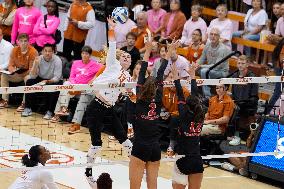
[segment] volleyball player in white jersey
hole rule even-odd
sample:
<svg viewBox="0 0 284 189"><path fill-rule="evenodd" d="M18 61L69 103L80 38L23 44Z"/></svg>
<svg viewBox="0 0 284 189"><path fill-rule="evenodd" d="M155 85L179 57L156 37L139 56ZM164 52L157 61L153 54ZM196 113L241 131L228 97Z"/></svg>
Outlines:
<svg viewBox="0 0 284 189"><path fill-rule="evenodd" d="M52 174L47 170L43 169L34 169L36 170L31 170L23 171L20 177L16 179L16 181L8 188L11 189L59 189L54 181ZM32 146L29 151L29 154L24 155L22 158L22 163L27 167L41 167L45 165L47 161L51 158L50 152L44 147L39 145L35 145L37 146Z"/></svg>
<svg viewBox="0 0 284 189"><path fill-rule="evenodd" d="M111 129L114 136L124 148L130 157L132 147L132 143L127 137L127 135L122 125L113 108L121 92L119 89L115 88L113 89L101 89L95 91L95 97L89 105L86 111L87 125L90 132L92 145L88 152L87 157L88 164L94 162L96 156L100 150L102 145L101 134L103 127L103 122L104 118L107 113L112 115L112 124ZM116 26L112 19L108 19L110 27L109 34L109 47L106 59L106 65L105 69L102 74L97 77L92 84L111 83L120 83L127 82L131 81L131 76L127 71L131 63L131 56L123 51L117 51L120 53L117 53L116 44L113 28Z"/></svg>

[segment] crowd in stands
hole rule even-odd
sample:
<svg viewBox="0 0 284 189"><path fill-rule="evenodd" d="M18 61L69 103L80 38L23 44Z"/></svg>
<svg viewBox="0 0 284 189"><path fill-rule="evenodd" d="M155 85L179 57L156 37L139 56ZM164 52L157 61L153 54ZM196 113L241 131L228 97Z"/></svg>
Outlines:
<svg viewBox="0 0 284 189"><path fill-rule="evenodd" d="M1 87L8 87L12 83L24 82L25 86L38 85L51 85L90 84L98 82L96 78L105 71L105 65L108 60L102 59L92 59L92 48L85 45L85 40L89 30L94 27L96 21L94 9L86 0L75 0L70 6L65 20L59 20L58 4L55 0L48 0L46 4L47 14L45 15L37 8L33 6L35 0L24 0L24 5L17 8L13 0L5 0L0 6L0 57ZM209 26L202 17L202 6L196 4L186 8L191 11L191 17L187 21L185 14L181 9L180 0L169 0L169 10L161 9L163 0L152 0L150 10L137 12L136 20L127 19L125 23L117 23L113 26L118 56L113 58L126 63L121 65L126 77L119 81L137 81L142 63L141 58L151 47L146 76L156 76L159 68L167 53L169 42L178 40L180 47L187 49L187 56L178 55L176 48L172 50L164 75L164 81L173 81L172 68L176 67L179 79L186 80L190 79L189 69L194 65L198 67L196 71L202 80L206 78L206 74L210 67L229 55L236 47L231 43L232 37L239 37L254 41L259 41L263 30L267 28L269 22L267 13L262 0L243 1L248 7L244 22L244 28L239 31L233 31L233 23L228 17L228 6L224 4L218 5L216 9L217 17L211 21ZM219 85L214 88L207 86L202 86L202 93L207 100L208 109L204 119L204 123L201 135L227 135L227 127L237 105L240 109L239 114L239 128L231 134L231 145L240 145L239 130L243 129L249 132L248 125L255 121L255 115L257 110L258 94L258 84L248 84L246 85L233 85L229 94L230 87L225 85ZM75 96L79 101L72 121L73 125L69 128L69 134L79 132L83 117L89 103L96 99L92 94L86 91L76 92L61 91L45 93L46 113L43 118L57 123L62 116L69 115L68 105L71 98ZM171 133L171 141L168 150L168 154L174 154L175 145L174 138L175 128L179 121L177 103L176 88L165 88L162 100L163 104L162 119L168 120ZM272 43L278 43L284 37L284 3L276 2L273 6L273 14L270 34L267 39ZM255 76L249 69L249 58L252 54L250 47L244 47L244 55L238 57L237 64L238 71L232 77L239 78ZM28 93L24 95L23 100L17 111L22 112L22 116L31 116L34 108L34 99L38 97L38 93ZM56 46L60 41L61 31L63 35L63 55L72 65L69 78L63 77L64 73L63 58L57 55ZM209 78L223 78L229 75L229 62L227 60L209 72ZM0 108L9 108L9 94L2 94L2 99L0 103ZM134 92L128 92L123 102L128 105L136 101ZM128 118L128 123L129 136L133 136L131 127L134 123ZM186 98L189 94L190 89L185 87L183 90ZM58 30L60 22L64 23L63 31ZM150 37L152 42L150 47L145 45ZM276 74L280 75L280 69L275 68ZM130 60L131 64L126 64Z"/></svg>

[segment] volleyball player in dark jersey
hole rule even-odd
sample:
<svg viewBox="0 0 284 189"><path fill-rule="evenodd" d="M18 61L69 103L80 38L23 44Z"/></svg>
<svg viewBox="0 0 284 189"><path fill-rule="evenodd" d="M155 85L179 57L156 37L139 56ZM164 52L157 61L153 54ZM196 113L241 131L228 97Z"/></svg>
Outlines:
<svg viewBox="0 0 284 189"><path fill-rule="evenodd" d="M135 134L134 137L133 147L130 159L129 169L130 189L140 189L142 178L144 173L144 169L146 169L147 183L147 188L152 189L157 189L157 179L161 156L161 153L159 141L160 132L159 127L157 124L161 110L162 103L163 85L163 75L168 63L167 59L161 59L162 63L157 74L157 78L150 76L146 79L145 76L148 64L148 60L152 47L151 42L146 43L146 51L144 55L144 60L142 63L139 75L136 89L136 93L137 97L135 110L134 131ZM175 44L170 44L171 48L168 49L173 49ZM169 58L171 50L169 50L167 57Z"/></svg>
<svg viewBox="0 0 284 189"><path fill-rule="evenodd" d="M191 78L191 95L185 100L182 87L179 78L177 70L175 66L172 67L172 71L173 75L178 98L179 124L178 128L177 147L177 153L180 155L185 155L185 156L177 160L174 165L173 178L173 189L184 189L188 184L188 188L193 189L200 189L203 176L203 162L200 153L200 134L202 129L202 125L204 120L205 111L198 95L198 91L196 82L195 77L195 72L198 65L193 63L189 71Z"/></svg>

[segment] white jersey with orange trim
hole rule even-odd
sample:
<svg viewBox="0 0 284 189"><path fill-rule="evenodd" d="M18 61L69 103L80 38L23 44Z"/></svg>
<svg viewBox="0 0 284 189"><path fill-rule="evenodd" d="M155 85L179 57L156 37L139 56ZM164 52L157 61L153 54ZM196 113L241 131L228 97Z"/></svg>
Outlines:
<svg viewBox="0 0 284 189"><path fill-rule="evenodd" d="M39 170L34 169L36 170L32 170L22 171L22 172L21 176L16 179L16 181L7 189L58 189L58 188L50 171L42 169L37 169ZM36 167L40 167L43 165L39 165Z"/></svg>

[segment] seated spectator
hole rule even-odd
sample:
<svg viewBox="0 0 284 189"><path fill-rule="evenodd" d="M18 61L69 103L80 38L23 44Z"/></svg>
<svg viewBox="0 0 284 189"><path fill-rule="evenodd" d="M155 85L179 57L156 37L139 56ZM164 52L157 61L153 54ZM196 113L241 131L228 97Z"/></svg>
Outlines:
<svg viewBox="0 0 284 189"><path fill-rule="evenodd" d="M129 32L126 36L127 46L126 46L120 49L130 54L131 58L131 64L129 68L130 69L130 73L132 73L134 68L134 66L140 58L140 54L138 49L135 47L135 43L137 39L137 37L134 32Z"/></svg>
<svg viewBox="0 0 284 189"><path fill-rule="evenodd" d="M166 69L164 73L165 76L168 76L172 69L172 66L174 63L177 68L178 73L180 78L185 80L188 79L189 75L187 71L188 69L189 71L189 64L188 60L184 57L180 55L177 54L176 48L177 48L179 44L177 40L174 45L175 45L175 50L172 51L170 59L168 60L168 64Z"/></svg>
<svg viewBox="0 0 284 189"><path fill-rule="evenodd" d="M151 31L148 29L147 22L147 16L146 12L142 11L137 14L137 27L131 30L131 32L135 33L137 37L135 44L135 46L139 51L140 53L144 53L145 51L145 43L144 39L148 37L149 37L147 31L147 30Z"/></svg>
<svg viewBox="0 0 284 189"><path fill-rule="evenodd" d="M0 28L2 31L3 35L3 39L10 42L11 40L11 34L12 26L14 19L15 14L17 7L14 0L6 0L0 4Z"/></svg>
<svg viewBox="0 0 284 189"><path fill-rule="evenodd" d="M82 60L77 60L73 62L69 79L68 81L64 82L64 85L79 84L87 84L91 81L102 66L102 65L95 61L91 59L91 55L92 51L91 47L85 45L82 49L81 57L82 55ZM60 120L60 116L64 116L69 115L68 105L71 97L75 96L67 92L69 91L61 91L58 99L56 105L55 112L54 110L55 115L52 119L52 122L56 122Z"/></svg>
<svg viewBox="0 0 284 189"><path fill-rule="evenodd" d="M54 54L55 50L55 46L48 43L44 45L43 54L36 58L33 64L33 66L29 74L26 82L26 86L37 85L62 85L62 62L60 58ZM45 94L45 106L47 109L45 116L43 118L48 120L52 118L53 112L55 107L55 103L58 97L58 92L50 92ZM32 115L32 110L34 102L38 95L38 93L26 93L25 96L25 108L22 114L23 117L27 117Z"/></svg>
<svg viewBox="0 0 284 189"><path fill-rule="evenodd" d="M2 30L0 27L0 71L7 70L8 64L10 60L10 56L13 49L14 48L12 44L4 39L4 36L2 32Z"/></svg>
<svg viewBox="0 0 284 189"><path fill-rule="evenodd" d="M159 0L152 0L151 3L151 5L152 9L148 10L147 13L148 26L151 31L153 34L154 35L159 35L161 30L163 19L166 13L166 11L165 10L161 8L161 1Z"/></svg>
<svg viewBox="0 0 284 189"><path fill-rule="evenodd" d="M226 86L223 84L216 86L216 91L217 95L214 96L209 99L209 105L207 113L206 112L204 123L201 134L202 136L206 135L217 134L224 134L226 131L227 126L233 113L234 109L234 103L232 99L227 93L228 86Z"/></svg>
<svg viewBox="0 0 284 189"><path fill-rule="evenodd" d="M220 42L220 33L219 29L215 28L212 28L210 32L209 39L210 37L210 42L206 44L201 56L197 61L198 64L201 65L200 74L201 78L204 79L206 78L206 73L209 69L212 66L228 55L230 51L224 44ZM228 60L225 61L218 66L212 70L211 70L209 74L209 78L215 79L218 78L222 78L228 75L229 71L229 67ZM210 92L210 88L207 86L203 86L203 92L205 96L205 97L209 98L211 94Z"/></svg>
<svg viewBox="0 0 284 189"><path fill-rule="evenodd" d="M212 28L218 28L220 32L220 42L224 43L227 46L231 49L232 45L231 46L231 42L233 31L233 24L231 20L227 18L228 10L226 5L224 4L220 4L222 5L218 5L216 9L217 16L218 18L212 20L207 30L207 35L209 35Z"/></svg>
<svg viewBox="0 0 284 189"><path fill-rule="evenodd" d="M233 33L233 37L241 37L245 39L255 41L259 41L260 39L260 33L265 26L267 22L268 16L266 12L262 7L262 1L260 0L252 0L252 6L253 8L248 11L246 15L244 23L245 27L243 31L238 31ZM245 54L248 56L251 56L251 48L247 47L244 47Z"/></svg>
<svg viewBox="0 0 284 189"><path fill-rule="evenodd" d="M200 16L202 13L202 7L199 5L193 5L191 8L191 18L185 23L182 34L181 43L183 46L187 46L191 44L192 40L192 35L195 30L198 29L201 31L202 35L201 37L202 41L204 41L207 28L207 24L206 23Z"/></svg>
<svg viewBox="0 0 284 189"><path fill-rule="evenodd" d="M153 69L151 75L154 77L158 76L157 75L158 70L161 65L161 58L164 58L165 59L167 51L167 45L159 43L158 45L160 58L156 59L154 62Z"/></svg>
<svg viewBox="0 0 284 189"><path fill-rule="evenodd" d="M56 31L60 23L58 8L58 6L57 2L53 0L49 0L46 4L47 10L47 14L39 17L34 27L33 32L34 37L35 35L35 39L36 45L35 43L35 48L40 52L45 44L56 44L56 42L54 38L55 34Z"/></svg>
<svg viewBox="0 0 284 189"><path fill-rule="evenodd" d="M200 29L197 29L192 32L192 39L188 48L188 53L186 58L188 59L190 64L195 63L201 56L204 48L204 44L202 42L202 33Z"/></svg>
<svg viewBox="0 0 284 189"><path fill-rule="evenodd" d="M283 27L284 23L284 3L282 3L280 7L280 11L281 15L275 24L276 24L275 29L275 34L270 34L267 39L269 42L275 45L277 45L279 42L284 36L284 25Z"/></svg>
<svg viewBox="0 0 284 189"><path fill-rule="evenodd" d="M282 16L281 9L281 4L280 2L276 2L273 4L272 15L271 19L270 30L273 32L271 33L275 33L276 26L278 19Z"/></svg>
<svg viewBox="0 0 284 189"><path fill-rule="evenodd" d="M26 76L28 76L33 65L33 63L35 59L38 55L38 53L35 48L30 45L29 42L29 37L27 34L21 33L23 34L19 34L17 40L18 40L19 46L14 47L12 51L10 56L10 60L8 66L8 70L11 74L6 74L2 73L1 76L1 87L9 87L9 82L13 82L16 83L24 81L26 82L27 78ZM4 108L8 107L9 94L2 94L2 99L3 99L0 103L0 108ZM21 105L18 110L23 110L23 106Z"/></svg>
<svg viewBox="0 0 284 189"><path fill-rule="evenodd" d="M180 0L171 0L170 3L170 12L165 15L163 21L163 23L161 31L161 36L162 36L161 40L165 39L169 39L173 40L174 39L178 39L181 37L184 25L186 21L186 18L183 12L180 11Z"/></svg>
<svg viewBox="0 0 284 189"><path fill-rule="evenodd" d="M249 83L251 84L232 85L232 97L236 105L238 105L240 109L239 112L239 121L238 126L242 129L249 130L249 125L253 122L255 122L255 114L257 113L258 101L258 84L254 83ZM247 57L243 55L239 57L237 62L238 72L233 75L232 77L237 78L252 77L256 77L255 76L248 68L249 64ZM237 132L233 139L229 144L232 145L239 145L240 143L240 139Z"/></svg>
<svg viewBox="0 0 284 189"><path fill-rule="evenodd" d="M127 21L123 24L119 22L116 22L115 29L114 27L115 36L117 43L117 48L121 48L127 45L127 34L134 28L136 28L136 26L135 22L131 20L131 19L127 17ZM127 16L129 16L128 14Z"/></svg>

